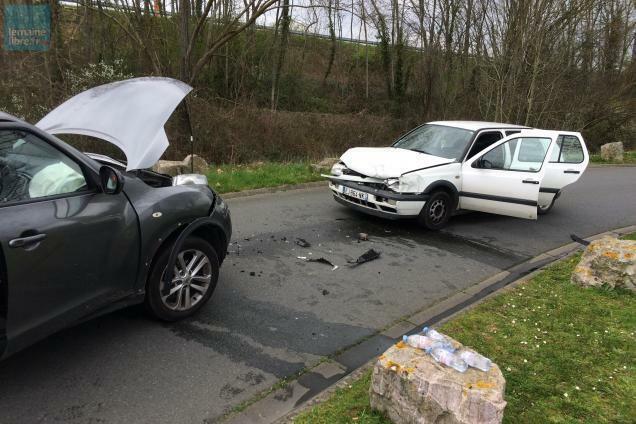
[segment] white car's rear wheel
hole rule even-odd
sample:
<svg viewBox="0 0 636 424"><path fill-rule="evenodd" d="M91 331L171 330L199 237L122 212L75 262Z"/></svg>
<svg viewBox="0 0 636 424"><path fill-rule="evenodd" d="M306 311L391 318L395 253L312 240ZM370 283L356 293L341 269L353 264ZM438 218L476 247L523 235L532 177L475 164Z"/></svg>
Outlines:
<svg viewBox="0 0 636 424"><path fill-rule="evenodd" d="M553 198L549 205L545 206L538 205L537 208L537 213L540 215L544 215L548 214L554 205L555 201L556 201L556 197L554 198Z"/></svg>

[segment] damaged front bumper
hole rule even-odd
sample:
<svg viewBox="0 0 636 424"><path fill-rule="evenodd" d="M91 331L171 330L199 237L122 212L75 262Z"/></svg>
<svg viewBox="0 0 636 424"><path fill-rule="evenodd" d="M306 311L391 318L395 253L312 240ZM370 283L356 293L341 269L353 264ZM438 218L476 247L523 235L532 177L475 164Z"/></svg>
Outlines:
<svg viewBox="0 0 636 424"><path fill-rule="evenodd" d="M336 178L330 178L329 187L332 191L335 201L359 211L372 215L395 220L405 218L412 218L418 216L429 196L428 194L404 194L359 183Z"/></svg>

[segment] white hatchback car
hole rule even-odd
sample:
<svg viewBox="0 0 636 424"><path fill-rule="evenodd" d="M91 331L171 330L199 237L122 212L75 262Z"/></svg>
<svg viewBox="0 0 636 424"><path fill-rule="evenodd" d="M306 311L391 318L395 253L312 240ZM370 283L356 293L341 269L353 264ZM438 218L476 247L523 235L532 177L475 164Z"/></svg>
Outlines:
<svg viewBox="0 0 636 424"><path fill-rule="evenodd" d="M366 213L391 219L416 218L428 229L441 229L456 210L473 210L530 219L550 211L562 188L578 180L588 165L589 155L581 134L577 132L540 130L509 124L469 121L439 121L425 124L414 129L397 140L390 148L351 148L343 154L339 163L334 165L328 177L335 201Z"/></svg>

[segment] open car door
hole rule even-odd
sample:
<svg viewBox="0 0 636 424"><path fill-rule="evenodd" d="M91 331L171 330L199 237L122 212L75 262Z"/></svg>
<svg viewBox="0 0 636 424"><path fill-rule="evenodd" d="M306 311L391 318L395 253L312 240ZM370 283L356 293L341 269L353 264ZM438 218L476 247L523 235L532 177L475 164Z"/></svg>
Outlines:
<svg viewBox="0 0 636 424"><path fill-rule="evenodd" d="M550 206L554 199L564 187L575 182L580 178L587 167L589 162L589 155L584 141L580 133L559 131L556 143L545 165L546 171L540 188L539 201L539 206L543 208Z"/></svg>
<svg viewBox="0 0 636 424"><path fill-rule="evenodd" d="M526 130L509 136L490 146L462 164L462 187L458 204L461 209L472 210L536 220L540 187L546 172L546 164L559 133L553 131L537 130Z"/></svg>

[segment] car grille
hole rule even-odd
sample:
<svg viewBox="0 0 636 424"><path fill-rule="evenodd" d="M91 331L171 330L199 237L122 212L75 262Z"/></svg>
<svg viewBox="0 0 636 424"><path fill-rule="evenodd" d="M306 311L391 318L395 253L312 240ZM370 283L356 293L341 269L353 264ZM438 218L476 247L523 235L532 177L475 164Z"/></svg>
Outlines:
<svg viewBox="0 0 636 424"><path fill-rule="evenodd" d="M337 195L342 198L350 202L373 209L379 210L390 213L397 213L397 209L389 207L383 205L379 205L371 202L366 201L338 192Z"/></svg>
<svg viewBox="0 0 636 424"><path fill-rule="evenodd" d="M359 177L362 178L367 178L367 176L357 172L348 168L346 168L342 170L342 173L346 175Z"/></svg>
<svg viewBox="0 0 636 424"><path fill-rule="evenodd" d="M387 186L383 183L375 182L366 182L356 181L355 183L361 186L382 190L388 190ZM368 176L357 172L348 168L342 170L343 175L358 177L364 179L369 178Z"/></svg>

